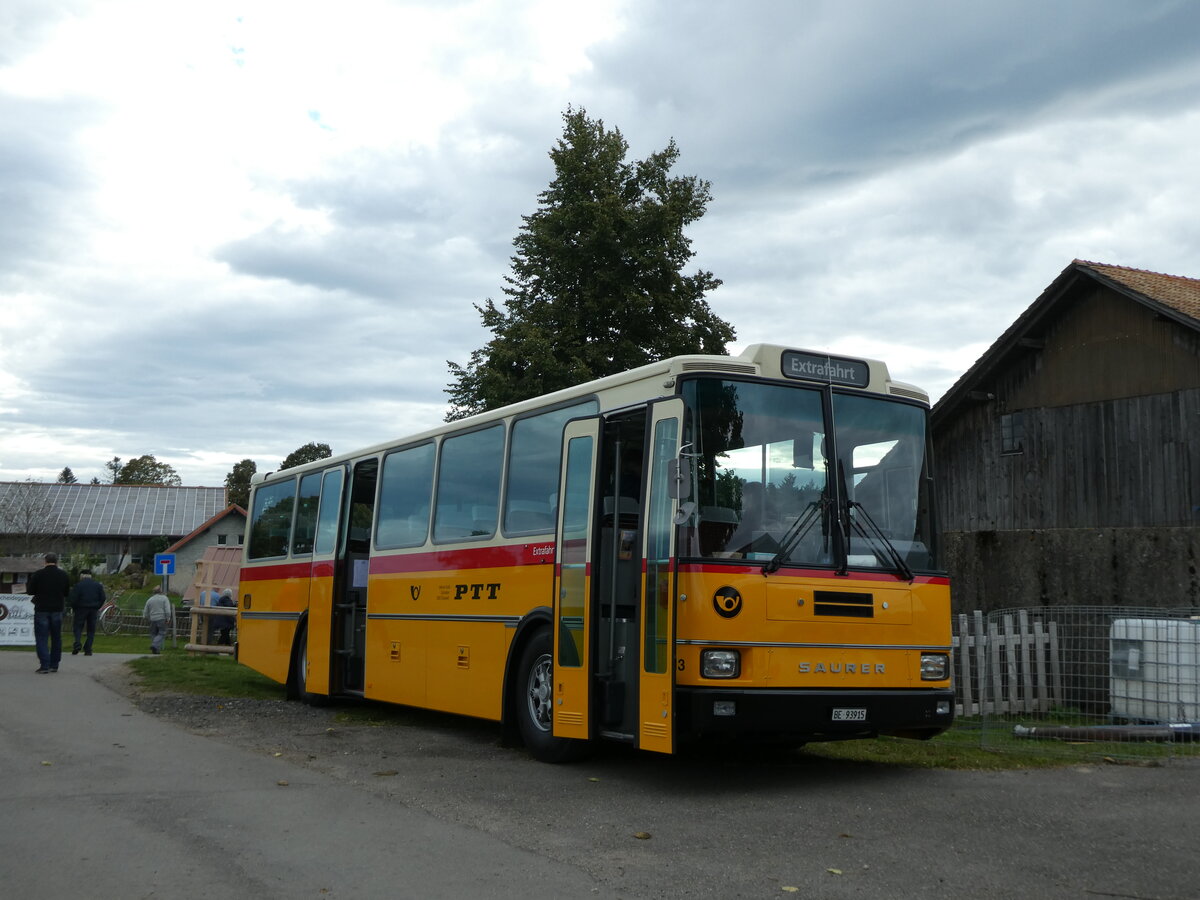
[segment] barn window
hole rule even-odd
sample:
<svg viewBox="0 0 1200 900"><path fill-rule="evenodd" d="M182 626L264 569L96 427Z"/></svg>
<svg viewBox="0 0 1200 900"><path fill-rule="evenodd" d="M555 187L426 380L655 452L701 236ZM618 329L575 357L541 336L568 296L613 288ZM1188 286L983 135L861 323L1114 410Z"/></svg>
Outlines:
<svg viewBox="0 0 1200 900"><path fill-rule="evenodd" d="M1005 454L1015 454L1023 452L1024 435L1023 412L1016 412L1001 415L1000 421L1001 435L1001 452Z"/></svg>

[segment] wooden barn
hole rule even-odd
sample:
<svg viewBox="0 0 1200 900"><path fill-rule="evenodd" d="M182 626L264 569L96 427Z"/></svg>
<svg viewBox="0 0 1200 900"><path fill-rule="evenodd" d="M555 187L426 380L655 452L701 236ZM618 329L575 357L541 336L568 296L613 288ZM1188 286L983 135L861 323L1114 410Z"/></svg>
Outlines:
<svg viewBox="0 0 1200 900"><path fill-rule="evenodd" d="M1075 260L1058 277L934 406L931 418L939 477L939 505L956 611L1046 605L1200 606L1200 311L1200 280Z"/></svg>

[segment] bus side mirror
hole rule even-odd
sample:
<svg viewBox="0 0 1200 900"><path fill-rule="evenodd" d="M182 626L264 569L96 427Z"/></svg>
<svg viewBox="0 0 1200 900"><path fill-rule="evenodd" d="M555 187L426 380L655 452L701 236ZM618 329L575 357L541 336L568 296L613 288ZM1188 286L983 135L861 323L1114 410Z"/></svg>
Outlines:
<svg viewBox="0 0 1200 900"><path fill-rule="evenodd" d="M671 499L680 500L686 499L690 496L691 482L691 464L686 458L675 458L667 461L667 469L668 495Z"/></svg>

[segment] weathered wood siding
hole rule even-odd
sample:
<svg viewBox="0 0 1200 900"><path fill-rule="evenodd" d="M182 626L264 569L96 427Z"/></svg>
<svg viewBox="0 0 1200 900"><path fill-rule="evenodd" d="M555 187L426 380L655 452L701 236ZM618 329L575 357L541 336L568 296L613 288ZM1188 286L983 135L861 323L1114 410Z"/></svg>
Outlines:
<svg viewBox="0 0 1200 900"><path fill-rule="evenodd" d="M959 531L1200 525L1200 338L1197 333L1105 288L1098 287L1066 302L999 366L978 393L991 396L958 408L952 418L937 424L934 438L942 528ZM1022 414L1024 435L1020 453L1001 453L1001 421L1004 414Z"/></svg>
<svg viewBox="0 0 1200 900"><path fill-rule="evenodd" d="M951 531L1200 525L1200 388L1164 394L1061 407L1023 410L1024 437L1022 453L1001 454L1000 417L993 402L973 407L935 438L941 525Z"/></svg>

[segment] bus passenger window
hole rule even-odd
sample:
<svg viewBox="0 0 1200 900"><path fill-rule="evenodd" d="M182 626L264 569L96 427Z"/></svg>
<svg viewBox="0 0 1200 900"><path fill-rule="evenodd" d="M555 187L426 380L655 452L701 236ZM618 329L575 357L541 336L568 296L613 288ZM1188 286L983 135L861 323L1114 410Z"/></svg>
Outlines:
<svg viewBox="0 0 1200 900"><path fill-rule="evenodd" d="M425 543L428 530L434 456L434 445L430 443L388 454L385 458L379 500L376 546L381 549L419 546Z"/></svg>
<svg viewBox="0 0 1200 900"><path fill-rule="evenodd" d="M294 537L292 549L292 556L307 555L312 552L316 529L316 520L319 500L321 472L306 475L301 479L294 530Z"/></svg>
<svg viewBox="0 0 1200 900"><path fill-rule="evenodd" d="M598 405L594 399L583 403L518 420L512 425L503 524L505 534L524 534L551 533L554 528L554 511L551 504L551 498L558 486L563 428L571 419L594 414Z"/></svg>
<svg viewBox="0 0 1200 900"><path fill-rule="evenodd" d="M261 485L257 488L251 515L248 559L260 559L286 556L288 552L295 499L296 483L293 477L283 481L267 485Z"/></svg>
<svg viewBox="0 0 1200 900"><path fill-rule="evenodd" d="M504 427L500 425L456 436L443 440L437 480L437 495L433 534L435 541L450 541L491 536L495 533L504 445Z"/></svg>
<svg viewBox="0 0 1200 900"><path fill-rule="evenodd" d="M315 552L319 554L332 553L335 549L339 516L343 475L343 470L340 468L328 471L324 474L317 531Z"/></svg>

